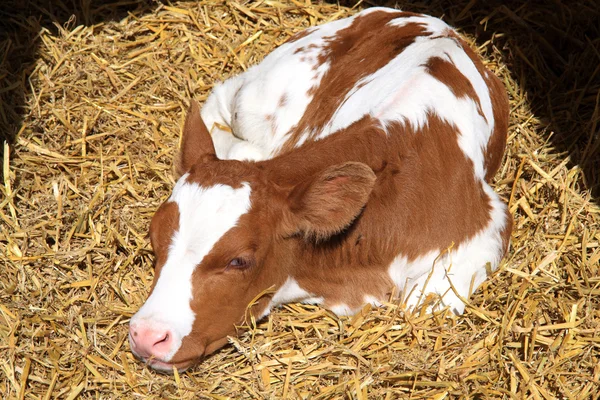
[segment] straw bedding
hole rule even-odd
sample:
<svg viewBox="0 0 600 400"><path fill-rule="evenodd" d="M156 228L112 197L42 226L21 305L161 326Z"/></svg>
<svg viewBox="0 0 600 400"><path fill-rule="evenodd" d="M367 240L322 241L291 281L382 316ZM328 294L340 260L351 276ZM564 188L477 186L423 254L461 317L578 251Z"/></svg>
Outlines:
<svg viewBox="0 0 600 400"><path fill-rule="evenodd" d="M204 100L213 84L247 68L302 28L350 15L369 4L363 2L352 9L329 3L266 0L254 2L216 1L161 3L134 1L107 2L37 3L38 19L6 9L9 20L37 46L30 63L23 61L19 36L2 35L0 75L1 124L19 134L4 144L0 204L0 397L24 399L127 398L349 398L354 399L535 398L599 398L600 375L600 210L598 203L600 68L599 9L595 1L573 1L571 8L559 2L484 5L479 2L400 2L400 8L442 16L463 31L490 68L504 81L511 98L510 138L505 161L494 186L509 203L515 219L512 247L501 267L468 301L465 315L458 317L446 310L437 313L407 312L393 299L382 308L365 310L353 318L340 319L322 308L292 304L281 308L200 365L181 375L158 375L132 358L126 338L128 320L143 302L152 279L152 258L146 234L151 215L173 187L171 167L188 99ZM79 20L59 19L76 3ZM15 104L19 92L24 103Z"/></svg>

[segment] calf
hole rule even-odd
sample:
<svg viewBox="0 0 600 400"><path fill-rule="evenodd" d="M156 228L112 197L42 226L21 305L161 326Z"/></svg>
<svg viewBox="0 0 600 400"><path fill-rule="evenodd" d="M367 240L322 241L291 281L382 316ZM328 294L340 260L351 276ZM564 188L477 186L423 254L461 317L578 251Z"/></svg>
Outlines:
<svg viewBox="0 0 600 400"><path fill-rule="evenodd" d="M177 170L180 176L169 199L159 207L150 225L150 239L156 256L154 280L149 298L131 320L129 337L132 351L158 370L184 369L224 345L250 312L257 318L267 316L272 308L287 302L317 303L341 316L354 313L367 303L378 304L396 290L409 307L419 304L429 292L438 295L439 303L461 314L465 300L486 278L487 271L496 269L508 246L512 223L506 206L488 184L500 165L506 141L508 102L503 86L450 27L437 18L385 8L372 8L348 18L303 31L274 51L260 64L216 87L201 111L193 101L185 122Z"/></svg>

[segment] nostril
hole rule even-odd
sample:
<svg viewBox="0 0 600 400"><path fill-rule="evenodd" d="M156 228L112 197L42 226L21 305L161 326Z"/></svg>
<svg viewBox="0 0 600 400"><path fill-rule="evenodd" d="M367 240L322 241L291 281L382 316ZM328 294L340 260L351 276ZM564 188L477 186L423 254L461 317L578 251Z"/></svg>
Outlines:
<svg viewBox="0 0 600 400"><path fill-rule="evenodd" d="M170 337L168 332L166 332L163 338L159 340L154 344L155 346L158 345L165 343L167 343L169 341L169 337Z"/></svg>
<svg viewBox="0 0 600 400"><path fill-rule="evenodd" d="M151 353L154 355L161 355L170 351L173 344L173 337L172 332L168 331L164 331L157 335L156 335L152 345Z"/></svg>

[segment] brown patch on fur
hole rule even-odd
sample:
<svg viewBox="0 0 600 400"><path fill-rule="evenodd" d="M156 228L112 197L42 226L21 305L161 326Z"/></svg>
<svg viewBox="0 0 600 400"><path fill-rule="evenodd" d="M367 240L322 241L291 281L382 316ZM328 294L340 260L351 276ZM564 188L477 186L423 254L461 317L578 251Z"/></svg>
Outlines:
<svg viewBox="0 0 600 400"><path fill-rule="evenodd" d="M483 75L484 79L489 86L495 124L494 129L485 150L484 167L486 171L485 179L490 182L500 167L506 146L508 125L509 111L510 107L507 92L503 84L495 75L490 72L489 76Z"/></svg>
<svg viewBox="0 0 600 400"><path fill-rule="evenodd" d="M319 47L316 44L312 43L307 46L298 47L294 52L293 54L308 53L311 51L309 50L313 50Z"/></svg>
<svg viewBox="0 0 600 400"><path fill-rule="evenodd" d="M508 95L506 89L500 80L483 65L479 58L463 39L462 40L454 31L449 31L448 36L453 38L459 43L466 54L472 61L489 88L492 105L494 120L494 129L484 153L484 166L486 173L485 178L489 183L492 179L500 167L506 146L509 112L509 104Z"/></svg>
<svg viewBox="0 0 600 400"><path fill-rule="evenodd" d="M278 104L279 107L285 107L287 103L288 99L286 94L283 94L280 98Z"/></svg>
<svg viewBox="0 0 600 400"><path fill-rule="evenodd" d="M304 134L309 134L307 140L311 140L318 132L331 118L347 94L357 83L361 79L372 74L384 66L399 54L419 36L429 36L425 26L417 23L409 23L401 27L387 25L390 21L405 16L412 16L412 14L397 12L373 12L363 16L356 17L350 26L337 32L336 35L327 39L315 65L318 66L328 62L331 66L322 78L319 86L309 89L308 94L312 99L300 121L290 132L290 136L282 148L283 153L295 147ZM373 50L377 48L377 56L373 55Z"/></svg>
<svg viewBox="0 0 600 400"><path fill-rule="evenodd" d="M253 164L245 163L241 161L233 160L221 160L215 159L199 163L193 166L189 171L188 182L196 183L203 187L210 187L219 184L228 185L235 189L242 187L243 182L246 182L256 177L257 169Z"/></svg>
<svg viewBox="0 0 600 400"><path fill-rule="evenodd" d="M403 183L399 193L400 198L396 209L406 210L396 229L408 233L400 238L400 251L411 260L423 254L427 250L442 250L454 243L458 246L472 237L486 226L490 217L490 199L484 191L481 183L475 176L472 162L464 153L457 142L458 133L457 128L430 114L428 124L415 134L402 134L403 143L399 146L407 146L410 150L406 155L404 162L396 172L393 179Z"/></svg>
<svg viewBox="0 0 600 400"><path fill-rule="evenodd" d="M479 114L485 119L485 116L482 111L480 99L471 83L456 66L455 64L440 57L431 57L427 62L425 66L429 74L448 87L457 98L464 97L468 97L476 103Z"/></svg>
<svg viewBox="0 0 600 400"><path fill-rule="evenodd" d="M503 248L505 253L508 251L513 227L514 224L512 215L511 215L509 210L507 208L506 213L506 227L501 233Z"/></svg>
<svg viewBox="0 0 600 400"><path fill-rule="evenodd" d="M277 128L277 124L276 119L274 114L269 114L265 116L266 121L268 121L270 126L271 134L273 137L275 135ZM283 99L285 98L285 94L282 98ZM280 101L281 103L281 98Z"/></svg>

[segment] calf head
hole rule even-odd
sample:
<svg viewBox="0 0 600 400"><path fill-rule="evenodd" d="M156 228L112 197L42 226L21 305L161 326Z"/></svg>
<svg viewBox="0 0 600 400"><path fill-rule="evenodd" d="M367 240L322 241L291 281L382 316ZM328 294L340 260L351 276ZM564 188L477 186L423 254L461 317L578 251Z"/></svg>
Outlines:
<svg viewBox="0 0 600 400"><path fill-rule="evenodd" d="M277 304L273 295L301 266L300 247L304 250L316 241L324 240L344 229L353 222L367 202L376 177L367 165L353 162L324 167L300 182L287 181L283 178L273 179L269 171L285 162L284 157L259 163L217 159L211 137L201 118L197 104L192 103L184 127L178 171L181 175L169 199L159 207L151 222L150 237L155 256L154 280L147 301L131 319L129 338L132 351L152 367L160 370L185 369L225 344L228 336L236 334L237 327L251 314L258 317L268 314L271 307Z"/></svg>

